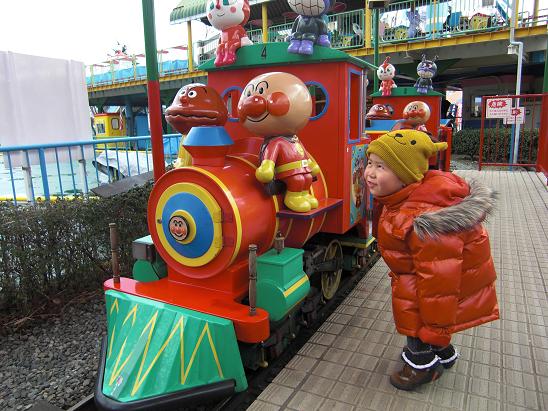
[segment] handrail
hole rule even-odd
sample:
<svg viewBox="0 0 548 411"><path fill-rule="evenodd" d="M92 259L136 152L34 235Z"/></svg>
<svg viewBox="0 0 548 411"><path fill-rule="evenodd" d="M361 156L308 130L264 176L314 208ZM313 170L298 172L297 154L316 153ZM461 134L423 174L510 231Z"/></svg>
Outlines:
<svg viewBox="0 0 548 411"><path fill-rule="evenodd" d="M0 200L7 199L17 205L24 196L28 202L35 203L37 199L43 197L47 200L77 195L88 196L91 189L105 183L109 183L115 180L151 171L152 164L150 136L108 138L83 141L70 141L66 142L0 147ZM181 134L167 134L163 136L165 149L164 159L169 163L177 158ZM20 165L15 166L14 158L21 152ZM39 169L39 175L33 175L33 167ZM27 195L22 195L23 190Z"/></svg>

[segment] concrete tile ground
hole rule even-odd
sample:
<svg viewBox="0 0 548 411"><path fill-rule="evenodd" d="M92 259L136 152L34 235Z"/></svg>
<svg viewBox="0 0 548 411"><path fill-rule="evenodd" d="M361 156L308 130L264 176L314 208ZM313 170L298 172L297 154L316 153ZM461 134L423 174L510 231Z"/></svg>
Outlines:
<svg viewBox="0 0 548 411"><path fill-rule="evenodd" d="M383 410L518 410L523 409L548 410L548 193L545 176L529 172L484 171L461 170L456 173L466 178L477 178L498 191L500 195L496 211L486 224L490 234L492 251L498 275L497 287L501 316L501 320L456 334L453 341L462 355L456 366L445 372L441 379L410 393L396 390L389 384L388 375L401 367L400 351L405 339L396 333L392 321L388 268L382 260L377 263L333 314L251 406L248 410Z"/></svg>

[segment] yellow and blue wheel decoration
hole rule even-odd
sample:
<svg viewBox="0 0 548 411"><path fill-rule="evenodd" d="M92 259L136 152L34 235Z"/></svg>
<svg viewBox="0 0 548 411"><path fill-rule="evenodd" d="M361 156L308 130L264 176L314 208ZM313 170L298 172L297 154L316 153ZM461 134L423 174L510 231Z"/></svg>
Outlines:
<svg viewBox="0 0 548 411"><path fill-rule="evenodd" d="M210 193L200 186L193 183L176 183L166 188L159 198L154 211L156 232L163 247L170 257L182 265L192 267L200 267L212 261L220 252L222 248L222 215L220 206Z"/></svg>

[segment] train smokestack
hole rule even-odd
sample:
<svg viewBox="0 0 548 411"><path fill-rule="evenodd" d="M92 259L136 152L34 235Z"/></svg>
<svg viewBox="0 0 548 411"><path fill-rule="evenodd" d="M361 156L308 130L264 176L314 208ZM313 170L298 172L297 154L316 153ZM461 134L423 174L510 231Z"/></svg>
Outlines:
<svg viewBox="0 0 548 411"><path fill-rule="evenodd" d="M192 165L197 166L206 166L223 167L225 163L225 157L229 150L230 145L234 144L231 138L222 126L201 126L199 127L193 127L190 131L185 140L183 146L192 155Z"/></svg>

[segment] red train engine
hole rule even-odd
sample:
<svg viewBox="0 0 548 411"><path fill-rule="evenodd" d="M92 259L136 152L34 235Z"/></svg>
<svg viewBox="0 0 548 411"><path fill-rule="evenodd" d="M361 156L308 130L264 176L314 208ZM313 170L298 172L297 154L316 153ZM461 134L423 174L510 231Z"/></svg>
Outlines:
<svg viewBox="0 0 548 411"><path fill-rule="evenodd" d="M316 48L312 56L291 55L283 42L250 46L240 49L235 65L219 68L208 62L203 68L209 71L208 85L219 92L227 107L228 121L224 127L194 127L185 140L185 147L190 153L193 163L167 172L155 183L148 205L149 236L134 242L135 265L132 278L122 277L119 283L110 280L106 282L108 334L103 350L103 361L96 393L96 403L103 409L182 404L228 395L247 388L244 369L265 366L270 358L277 356L300 327L313 319L317 306L335 295L343 272L364 269L374 254L374 244L367 215L366 188L363 178L366 145L364 116L367 64L342 52L325 48ZM283 194L269 195L256 177L263 137L252 135L237 119L237 105L247 83L260 74L279 71L293 74L305 83L312 98L312 115L298 136L311 158L321 169L311 185L310 194L318 200L310 211L296 212L285 208Z"/></svg>

